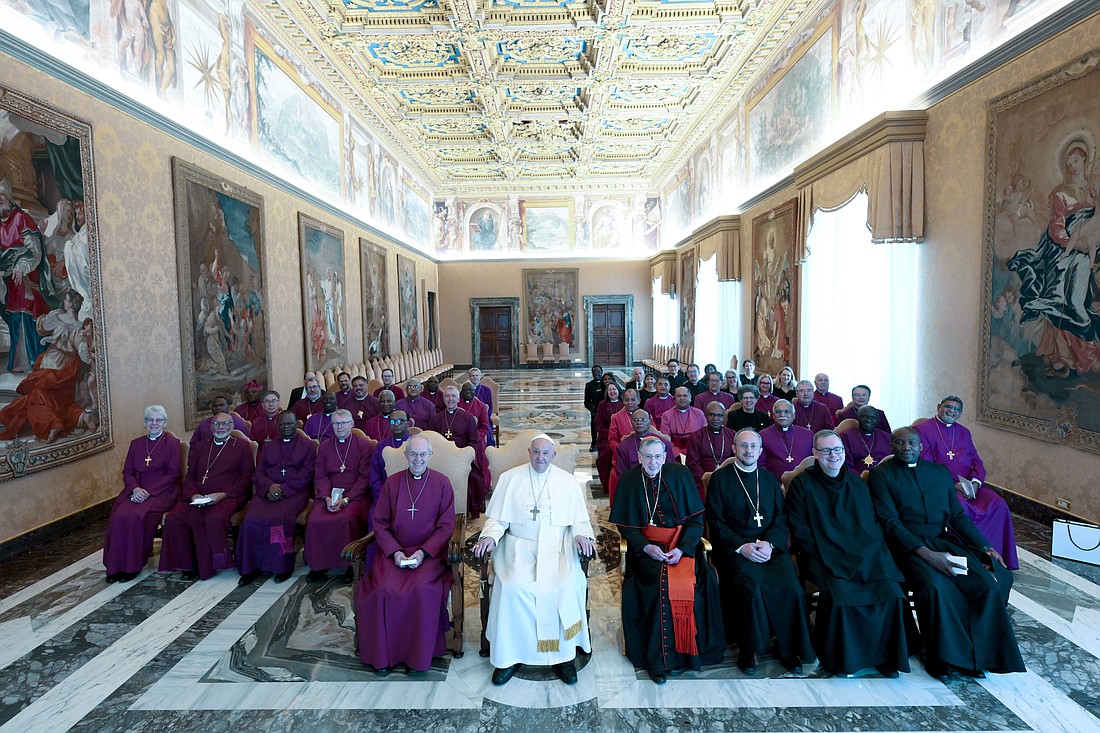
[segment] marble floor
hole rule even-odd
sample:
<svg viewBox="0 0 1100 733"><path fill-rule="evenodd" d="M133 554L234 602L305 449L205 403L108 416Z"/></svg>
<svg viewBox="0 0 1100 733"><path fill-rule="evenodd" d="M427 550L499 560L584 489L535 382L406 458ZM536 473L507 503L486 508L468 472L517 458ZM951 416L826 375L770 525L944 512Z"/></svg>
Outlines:
<svg viewBox="0 0 1100 733"><path fill-rule="evenodd" d="M156 557L138 579L128 584L105 584L101 562L102 522L20 556L0 569L0 732L121 731L479 731L483 730L584 731L1100 731L1100 569L1049 558L1049 528L1018 517L1021 563L1009 607L1028 672L979 680L951 676L944 684L927 676L916 658L913 672L893 681L874 675L850 679L828 678L811 665L796 677L768 658L750 679L729 663L679 677L658 688L622 657L618 592L617 534L607 521L607 495L591 483L593 454L588 453L588 416L581 403L584 371L494 373L501 385L500 409L503 437L534 426L581 448L577 471L599 529L600 558L590 566L592 649L573 688L535 673L523 674L499 689L491 685L489 661L476 654L480 624L472 567L466 570L465 656L439 658L429 673L414 680L397 673L383 679L359 664L353 650L354 620L350 585L339 580L307 585L301 567L289 583L259 582L241 589L235 573L222 573L205 582L187 582L154 572ZM470 526L471 542L481 524Z"/></svg>

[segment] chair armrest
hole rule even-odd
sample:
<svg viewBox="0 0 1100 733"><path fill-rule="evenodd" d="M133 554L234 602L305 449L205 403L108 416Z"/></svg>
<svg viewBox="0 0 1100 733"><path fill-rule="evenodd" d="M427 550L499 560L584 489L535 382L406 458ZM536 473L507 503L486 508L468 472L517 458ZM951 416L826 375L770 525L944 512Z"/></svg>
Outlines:
<svg viewBox="0 0 1100 733"><path fill-rule="evenodd" d="M703 537L701 541L704 553L708 553L712 551L713 548L711 543L707 538Z"/></svg>
<svg viewBox="0 0 1100 733"><path fill-rule="evenodd" d="M447 559L448 563L455 565L461 564L463 560L466 523L464 514L460 514L456 516L455 529L449 542L448 547L448 555Z"/></svg>
<svg viewBox="0 0 1100 733"><path fill-rule="evenodd" d="M341 557L344 561L357 563L362 561L364 557L366 549L369 545L375 542L375 533L372 531L365 536L346 545L341 552Z"/></svg>

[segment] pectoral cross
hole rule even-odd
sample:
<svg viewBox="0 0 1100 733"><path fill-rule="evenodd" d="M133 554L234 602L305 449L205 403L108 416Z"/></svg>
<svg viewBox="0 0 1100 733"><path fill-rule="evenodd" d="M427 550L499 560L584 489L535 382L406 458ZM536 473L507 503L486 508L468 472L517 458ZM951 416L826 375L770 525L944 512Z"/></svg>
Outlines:
<svg viewBox="0 0 1100 733"><path fill-rule="evenodd" d="M361 410L359 410L357 414L359 419L361 420L363 417L363 411Z"/></svg>
<svg viewBox="0 0 1100 733"><path fill-rule="evenodd" d="M149 467L151 463L151 456L147 456L145 459L145 463L146 467Z"/></svg>
<svg viewBox="0 0 1100 733"><path fill-rule="evenodd" d="M203 476L200 483L204 484L208 477L208 471L206 471Z"/></svg>
<svg viewBox="0 0 1100 733"><path fill-rule="evenodd" d="M863 460L863 462L866 466L870 466L869 467L873 465L874 461L871 455L867 455Z"/></svg>
<svg viewBox="0 0 1100 733"><path fill-rule="evenodd" d="M758 528L762 527L763 518L758 509L753 517L756 523Z"/></svg>
<svg viewBox="0 0 1100 733"><path fill-rule="evenodd" d="M419 511L415 506L411 506L410 508L406 510L410 513L410 521L415 520L415 511Z"/></svg>
<svg viewBox="0 0 1100 733"><path fill-rule="evenodd" d="M342 474L345 471L346 465L343 463L342 462L339 469Z"/></svg>
<svg viewBox="0 0 1100 733"><path fill-rule="evenodd" d="M452 438L452 433L449 429L445 434L445 438L449 440Z"/></svg>
<svg viewBox="0 0 1100 733"><path fill-rule="evenodd" d="M953 450L948 450L946 454L948 458L952 460L954 459L956 455Z"/></svg>
<svg viewBox="0 0 1100 733"><path fill-rule="evenodd" d="M286 469L284 466L281 470L281 476L285 477L286 473Z"/></svg>
<svg viewBox="0 0 1100 733"><path fill-rule="evenodd" d="M792 455L788 455L785 460L789 463L793 463L794 461L793 457Z"/></svg>
<svg viewBox="0 0 1100 733"><path fill-rule="evenodd" d="M529 510L532 516L532 521L537 521L537 518L540 511L537 504L534 504Z"/></svg>

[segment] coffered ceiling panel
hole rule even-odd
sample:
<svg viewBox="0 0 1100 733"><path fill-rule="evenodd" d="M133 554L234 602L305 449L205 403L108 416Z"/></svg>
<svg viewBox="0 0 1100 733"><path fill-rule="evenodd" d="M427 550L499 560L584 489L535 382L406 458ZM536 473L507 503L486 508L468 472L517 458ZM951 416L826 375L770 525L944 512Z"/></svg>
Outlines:
<svg viewBox="0 0 1100 733"><path fill-rule="evenodd" d="M682 163L696 142L712 130L767 61L779 41L815 3L810 0L730 0L695 2L668 0L259 0L258 7L347 98L348 104L378 121L381 132L407 153L407 165L421 173L438 195L458 194L633 189L656 186Z"/></svg>

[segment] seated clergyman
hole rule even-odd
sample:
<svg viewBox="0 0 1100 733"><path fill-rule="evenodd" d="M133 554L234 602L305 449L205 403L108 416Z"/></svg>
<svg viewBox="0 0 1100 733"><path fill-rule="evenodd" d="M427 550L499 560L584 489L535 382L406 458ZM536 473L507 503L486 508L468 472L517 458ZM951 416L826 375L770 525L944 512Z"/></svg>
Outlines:
<svg viewBox="0 0 1100 733"><path fill-rule="evenodd" d="M956 495L953 477L944 465L921 459L922 444L918 433L907 426L892 433L892 457L871 470L869 481L876 514L897 564L914 594L913 598L925 648L925 668L932 677L946 679L949 665L972 677L984 677L983 669L995 672L1021 672L1025 669L1006 608L1013 575L1004 565L1004 561L963 510Z"/></svg>
<svg viewBox="0 0 1100 733"><path fill-rule="evenodd" d="M568 685L578 681L574 661L577 647L592 651L586 611L587 582L578 557L594 555L593 531L582 492L574 476L552 464L556 451L554 441L544 433L534 437L528 450L530 463L502 473L486 510L486 524L472 552L480 559L491 551L496 575L493 585L486 636L491 643L490 660L495 668L492 679L495 685L504 685L522 665L552 665L559 678Z"/></svg>

